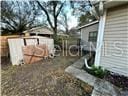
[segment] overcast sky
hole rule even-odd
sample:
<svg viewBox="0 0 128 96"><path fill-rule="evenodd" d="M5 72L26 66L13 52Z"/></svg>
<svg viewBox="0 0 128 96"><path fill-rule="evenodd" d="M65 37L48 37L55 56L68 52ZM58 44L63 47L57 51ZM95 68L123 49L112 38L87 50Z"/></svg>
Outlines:
<svg viewBox="0 0 128 96"><path fill-rule="evenodd" d="M69 29L73 28L71 27L76 27L78 24L77 18L78 20L78 18L72 15L71 16L71 12L68 13L69 17L69 22L68 20Z"/></svg>
<svg viewBox="0 0 128 96"><path fill-rule="evenodd" d="M67 6L63 8L66 8L63 10L67 11L64 13L67 13L68 21L68 25L70 30L72 27L76 27L78 24L78 18L77 17L72 15L72 8L69 7L71 7L69 3L70 2L66 2Z"/></svg>

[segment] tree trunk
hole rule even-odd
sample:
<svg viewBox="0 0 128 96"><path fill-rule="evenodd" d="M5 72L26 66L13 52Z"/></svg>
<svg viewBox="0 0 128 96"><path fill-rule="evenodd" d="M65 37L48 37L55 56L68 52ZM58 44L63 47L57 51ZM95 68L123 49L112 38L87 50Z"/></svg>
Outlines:
<svg viewBox="0 0 128 96"><path fill-rule="evenodd" d="M53 28L53 32L54 32L53 38L56 39L57 37L57 26Z"/></svg>

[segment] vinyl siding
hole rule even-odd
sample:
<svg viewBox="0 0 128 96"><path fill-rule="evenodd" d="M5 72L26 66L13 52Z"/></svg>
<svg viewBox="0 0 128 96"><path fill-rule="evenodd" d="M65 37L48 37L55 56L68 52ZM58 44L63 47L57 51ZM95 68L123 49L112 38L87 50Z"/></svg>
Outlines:
<svg viewBox="0 0 128 96"><path fill-rule="evenodd" d="M113 72L118 73L122 75L128 76L128 6L126 5L122 5L124 6L120 6L113 8L107 10L106 23L105 23L104 40L104 45L102 47L101 57L100 61L100 65L109 70Z"/></svg>
<svg viewBox="0 0 128 96"><path fill-rule="evenodd" d="M96 31L98 31L98 22L97 24L91 25L87 27L81 29L82 35L82 39L87 42L88 42L89 32Z"/></svg>
<svg viewBox="0 0 128 96"><path fill-rule="evenodd" d="M94 24L83 28L82 27L81 32L82 37L81 35L82 38L81 38L84 42L84 44L83 45L87 47L84 47L84 50L90 50L90 43L88 43L89 36L89 32L97 31L98 33L98 23ZM96 42L92 42L95 47L96 47ZM92 50L93 50L93 49L92 48ZM95 50L95 49L94 48L94 50Z"/></svg>

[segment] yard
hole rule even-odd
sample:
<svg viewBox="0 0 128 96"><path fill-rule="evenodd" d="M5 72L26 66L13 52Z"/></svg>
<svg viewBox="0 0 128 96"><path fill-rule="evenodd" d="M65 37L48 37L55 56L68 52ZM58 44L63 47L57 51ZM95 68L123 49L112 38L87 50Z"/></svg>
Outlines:
<svg viewBox="0 0 128 96"><path fill-rule="evenodd" d="M67 55L69 56L62 56L56 57L53 59L49 59L38 62L34 64L27 64L19 66L12 66L8 64L2 64L2 72L1 70L2 76L2 84L1 82L2 91L1 89L2 95L11 96L26 96L24 95L30 96L28 95L35 96L90 96L91 90L92 92L92 87L75 78L69 74L64 72L65 68L67 67L80 58L79 56L71 56ZM7 60L5 60L4 63L7 63Z"/></svg>

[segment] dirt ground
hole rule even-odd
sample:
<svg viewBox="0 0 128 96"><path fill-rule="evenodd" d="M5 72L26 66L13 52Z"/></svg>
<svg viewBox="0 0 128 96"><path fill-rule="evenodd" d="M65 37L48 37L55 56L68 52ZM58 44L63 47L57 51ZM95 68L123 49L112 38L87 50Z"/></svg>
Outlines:
<svg viewBox="0 0 128 96"><path fill-rule="evenodd" d="M64 72L65 68L67 67L80 58L81 57L75 56L58 56L53 59L49 59L38 62L34 64L25 64L21 66L14 66L7 64L7 62L6 58L4 62L2 62L2 69L1 71L2 75L1 92L3 96L90 96L91 90L92 92L92 87L75 78L69 74Z"/></svg>

